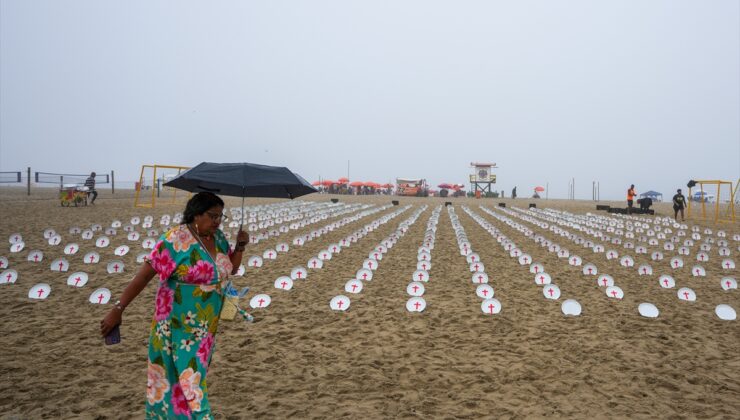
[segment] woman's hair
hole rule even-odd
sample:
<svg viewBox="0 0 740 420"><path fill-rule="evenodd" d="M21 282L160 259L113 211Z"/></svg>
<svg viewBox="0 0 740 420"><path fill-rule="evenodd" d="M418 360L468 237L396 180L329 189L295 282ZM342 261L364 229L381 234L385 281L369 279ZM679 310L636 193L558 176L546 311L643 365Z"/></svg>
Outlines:
<svg viewBox="0 0 740 420"><path fill-rule="evenodd" d="M207 192L200 192L191 197L187 203L183 214L183 218L181 224L188 224L193 222L195 217L203 214L210 209L214 207L223 207L224 203L222 199L213 193Z"/></svg>

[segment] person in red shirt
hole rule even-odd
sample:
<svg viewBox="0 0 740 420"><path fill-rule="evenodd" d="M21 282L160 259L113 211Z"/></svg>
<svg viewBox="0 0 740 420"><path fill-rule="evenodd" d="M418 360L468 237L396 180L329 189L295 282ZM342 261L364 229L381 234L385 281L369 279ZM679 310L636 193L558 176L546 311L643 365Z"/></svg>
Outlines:
<svg viewBox="0 0 740 420"><path fill-rule="evenodd" d="M636 193L634 184L632 184L628 190L627 192L627 196L628 214L631 214L633 206L634 200L635 195L636 197Z"/></svg>

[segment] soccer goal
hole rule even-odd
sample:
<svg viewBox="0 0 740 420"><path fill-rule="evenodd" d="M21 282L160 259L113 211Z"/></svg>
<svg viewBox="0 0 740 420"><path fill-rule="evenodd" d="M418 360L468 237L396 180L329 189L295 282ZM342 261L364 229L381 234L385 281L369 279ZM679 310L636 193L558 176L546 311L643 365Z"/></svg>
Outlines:
<svg viewBox="0 0 740 420"><path fill-rule="evenodd" d="M164 204L173 204L184 197L188 197L189 193L169 187L164 186L165 183L190 168L189 167L169 165L159 165L157 164L149 165L144 164L142 167L139 181L135 184L135 207L154 208L157 203Z"/></svg>
<svg viewBox="0 0 740 420"><path fill-rule="evenodd" d="M692 206L699 206L700 212L698 216L704 219L712 218L716 222L735 222L736 218L735 213L735 203L737 188L731 181L713 180L692 180L686 185L690 188L688 192L687 215L690 217L692 213ZM722 200L721 198L723 190L727 190L727 194L730 199ZM698 186L698 190L692 194L692 188ZM711 191L716 190L716 195ZM709 212L706 211L709 206Z"/></svg>

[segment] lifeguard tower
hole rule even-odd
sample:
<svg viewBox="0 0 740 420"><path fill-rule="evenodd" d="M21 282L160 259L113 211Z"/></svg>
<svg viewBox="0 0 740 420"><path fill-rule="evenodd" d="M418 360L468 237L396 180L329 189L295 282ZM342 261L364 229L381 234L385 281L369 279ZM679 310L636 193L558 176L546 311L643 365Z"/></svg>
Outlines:
<svg viewBox="0 0 740 420"><path fill-rule="evenodd" d="M496 183L496 175L491 172L497 167L495 163L489 163L471 162L470 166L474 168L474 172L470 176L471 190L478 199L482 195L484 196L488 193L493 193L491 185Z"/></svg>

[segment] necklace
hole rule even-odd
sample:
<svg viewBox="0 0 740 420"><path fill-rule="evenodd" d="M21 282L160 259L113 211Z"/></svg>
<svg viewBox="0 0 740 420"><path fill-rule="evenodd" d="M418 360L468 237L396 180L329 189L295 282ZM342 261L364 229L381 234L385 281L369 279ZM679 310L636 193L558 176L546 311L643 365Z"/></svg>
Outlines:
<svg viewBox="0 0 740 420"><path fill-rule="evenodd" d="M193 228L189 225L187 225L189 230L191 231L191 233L198 242L203 249L215 263L215 260L208 249L203 242L201 238L201 235ZM210 239L210 236L206 236L205 239Z"/></svg>
<svg viewBox="0 0 740 420"><path fill-rule="evenodd" d="M218 278L220 278L220 273L218 272L218 268L216 264L216 258L212 255L208 249L204 244L201 239L199 234L192 227L188 225L189 230L193 233L195 238L198 242L202 248L213 262L214 269Z"/></svg>
<svg viewBox="0 0 740 420"><path fill-rule="evenodd" d="M192 234L193 233L195 237L199 239L199 240L202 239L212 240L214 236L210 235L201 235L198 231L198 230L194 228L189 224L187 225L188 227Z"/></svg>

